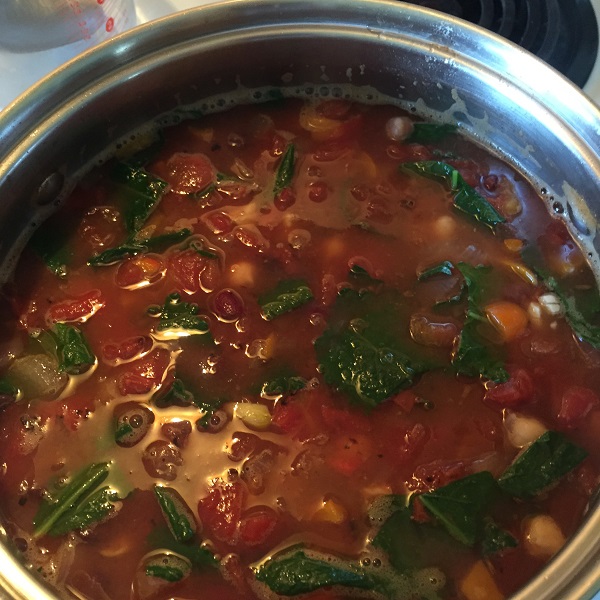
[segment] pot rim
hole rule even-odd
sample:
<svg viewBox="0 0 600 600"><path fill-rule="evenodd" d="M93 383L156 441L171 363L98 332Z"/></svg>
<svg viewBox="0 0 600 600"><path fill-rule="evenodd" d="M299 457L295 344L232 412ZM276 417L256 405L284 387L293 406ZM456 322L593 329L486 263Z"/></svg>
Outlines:
<svg viewBox="0 0 600 600"><path fill-rule="evenodd" d="M85 52L50 74L18 98L0 114L0 182L16 168L38 140L49 132L65 112L76 111L93 88L104 84L117 85L120 77L167 58L173 53L199 50L220 36L232 34L235 38L313 31L316 35L325 28L335 33L350 30L356 35L398 42L427 45L450 60L463 63L500 85L512 87L529 100L528 108L539 118L546 119L562 130L600 181L600 109L569 80L520 47L481 28L432 10L391 0L294 0L230 0L183 11L137 27ZM587 599L600 589L600 511L596 501L584 522L567 546L531 581L513 596L513 600L562 598ZM0 562L6 567L0 574L0 588L10 598L55 600L56 596L23 566L8 547L0 544Z"/></svg>

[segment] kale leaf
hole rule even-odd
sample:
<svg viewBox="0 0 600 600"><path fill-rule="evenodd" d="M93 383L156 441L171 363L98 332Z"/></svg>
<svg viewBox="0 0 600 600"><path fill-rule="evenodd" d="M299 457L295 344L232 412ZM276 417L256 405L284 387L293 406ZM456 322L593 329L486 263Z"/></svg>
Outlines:
<svg viewBox="0 0 600 600"><path fill-rule="evenodd" d="M87 342L81 331L76 327L62 323L56 323L52 331L57 345L57 352L59 363L58 368L59 372L65 372L71 374L78 374L84 371L95 363L96 358L91 351Z"/></svg>
<svg viewBox="0 0 600 600"><path fill-rule="evenodd" d="M279 397L291 395L305 388L307 384L307 380L299 376L282 376L265 382L262 386L260 393L261 397Z"/></svg>
<svg viewBox="0 0 600 600"><path fill-rule="evenodd" d="M199 309L198 305L194 303L189 303L182 301L179 293L175 292L168 295L163 306L152 306L148 308L148 314L159 317L159 322L156 328L156 332L169 332L177 334L179 332L186 332L189 334L205 334L210 330L207 322L203 317L198 315Z"/></svg>
<svg viewBox="0 0 600 600"><path fill-rule="evenodd" d="M197 528L193 513L179 493L174 489L166 486L154 485L154 492L164 517L170 530L174 537L178 542L187 542L193 538Z"/></svg>
<svg viewBox="0 0 600 600"><path fill-rule="evenodd" d="M587 452L567 439L563 434L553 431L546 431L521 454L515 460L499 478L498 483L505 492L517 498L532 498L554 484L575 467L587 456Z"/></svg>
<svg viewBox="0 0 600 600"><path fill-rule="evenodd" d="M192 234L191 230L187 229L182 229L175 232L170 232L149 238L138 240L134 236L122 244L113 248L109 248L89 259L86 263L91 266L103 266L110 265L141 253L152 252L162 252L171 246L184 240Z"/></svg>
<svg viewBox="0 0 600 600"><path fill-rule="evenodd" d="M518 541L508 532L498 526L495 522L489 519L485 523L483 533L483 538L481 544L482 554L485 556L496 554L508 548L513 548L518 545Z"/></svg>
<svg viewBox="0 0 600 600"><path fill-rule="evenodd" d="M140 230L151 213L159 202L168 184L159 178L152 175L140 167L121 162L113 169L112 176L115 181L123 186L126 192L124 215L125 226L129 234L134 234Z"/></svg>
<svg viewBox="0 0 600 600"><path fill-rule="evenodd" d="M468 307L467 316L460 335L458 344L453 354L452 363L458 373L472 377L483 377L499 383L507 381L509 376L501 361L493 356L488 346L478 332L479 322L488 322L481 307L483 293L486 288L485 280L492 270L488 267L480 266L473 266L462 262L457 265L465 280L468 292Z"/></svg>
<svg viewBox="0 0 600 600"><path fill-rule="evenodd" d="M33 537L38 538L47 534L53 535L53 528L60 526L62 531L67 521L75 522L76 515L83 509L86 514L90 514L88 499L109 474L109 463L95 463L76 474L64 487L49 490L33 520ZM82 522L86 518L82 514ZM87 521L86 526L91 522Z"/></svg>
<svg viewBox="0 0 600 600"><path fill-rule="evenodd" d="M279 283L274 290L258 299L261 307L263 317L269 321L281 315L297 308L305 304L314 298L313 293L305 281L299 280L287 280Z"/></svg>
<svg viewBox="0 0 600 600"><path fill-rule="evenodd" d="M276 174L273 192L274 196L277 196L284 189L290 185L294 174L295 154L295 145L289 142L283 154Z"/></svg>
<svg viewBox="0 0 600 600"><path fill-rule="evenodd" d="M468 546L472 547L481 537L483 532L485 512L498 488L497 484L492 474L486 471L482 471L452 482L431 492L424 493L418 496L425 507L446 529L455 539Z"/></svg>
<svg viewBox="0 0 600 600"><path fill-rule="evenodd" d="M297 549L270 559L257 569L255 576L257 580L267 585L273 592L285 596L291 596L308 593L321 588L336 585L367 590L376 588L376 582L366 574L364 570L350 563L341 564L310 556L301 549Z"/></svg>
<svg viewBox="0 0 600 600"><path fill-rule="evenodd" d="M472 217L479 222L491 228L505 221L492 205L473 188L467 184L458 171L447 163L436 161L420 161L422 162L402 163L401 168L432 179L441 180L454 195L454 206Z"/></svg>

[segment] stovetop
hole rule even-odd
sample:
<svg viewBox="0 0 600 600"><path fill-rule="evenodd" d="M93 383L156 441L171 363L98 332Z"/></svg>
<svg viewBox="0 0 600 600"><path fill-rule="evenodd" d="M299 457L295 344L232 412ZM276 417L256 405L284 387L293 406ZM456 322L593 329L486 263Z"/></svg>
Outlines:
<svg viewBox="0 0 600 600"><path fill-rule="evenodd" d="M411 3L438 10L486 28L522 46L550 64L586 91L588 95L600 105L600 59L599 54L600 0L405 0ZM15 53L2 48L0 43L0 110L33 84L51 71L87 48L86 42L77 42L61 47L37 52ZM177 11L212 3L217 0L130 0L135 6L135 18L137 25Z"/></svg>

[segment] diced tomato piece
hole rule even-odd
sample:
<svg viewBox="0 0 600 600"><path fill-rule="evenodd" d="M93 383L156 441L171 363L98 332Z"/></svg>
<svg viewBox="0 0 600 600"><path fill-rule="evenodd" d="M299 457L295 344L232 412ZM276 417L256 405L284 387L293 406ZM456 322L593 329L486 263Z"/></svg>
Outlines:
<svg viewBox="0 0 600 600"><path fill-rule="evenodd" d="M129 369L118 378L118 388L121 395L125 396L131 394L142 394L149 393L152 389L160 384L168 366L170 357L168 351L163 348L158 348L145 357L133 363L129 364Z"/></svg>
<svg viewBox="0 0 600 600"><path fill-rule="evenodd" d="M493 383L489 383L485 393L484 400L494 405L504 408L513 408L531 402L534 398L535 391L532 379L526 370L521 368L509 369L510 378L506 382L498 384Z"/></svg>
<svg viewBox="0 0 600 600"><path fill-rule="evenodd" d="M206 531L218 540L234 545L237 541L237 536L247 492L243 483L238 481L229 483L222 480L217 480L210 489L208 495L199 501L198 512L200 519Z"/></svg>
<svg viewBox="0 0 600 600"><path fill-rule="evenodd" d="M274 408L272 416L272 422L274 425L285 433L292 434L298 431L304 423L304 414L300 406L299 406L293 401L285 398L284 400L277 402Z"/></svg>
<svg viewBox="0 0 600 600"><path fill-rule="evenodd" d="M67 322L84 322L105 305L100 289L93 289L75 298L55 303L48 310L46 314L46 319L48 323Z"/></svg>
<svg viewBox="0 0 600 600"><path fill-rule="evenodd" d="M146 254L145 255L137 256L121 263L118 268L115 278L115 283L120 287L125 288L137 287L158 281L164 273L164 266L162 261L159 256Z"/></svg>
<svg viewBox="0 0 600 600"><path fill-rule="evenodd" d="M296 196L294 191L290 188L286 187L277 195L274 201L274 204L277 209L282 212L286 210L290 207L295 204L296 200Z"/></svg>
<svg viewBox="0 0 600 600"><path fill-rule="evenodd" d="M278 522L278 517L275 511L267 506L254 507L243 516L240 524L239 537L240 542L248 546L256 546L262 544L267 541L273 532Z"/></svg>
<svg viewBox="0 0 600 600"><path fill-rule="evenodd" d="M410 481L406 484L411 491L427 492L444 486L467 475L467 469L465 463L461 461L444 462L441 460L437 460L430 463L419 465L415 470Z"/></svg>
<svg viewBox="0 0 600 600"><path fill-rule="evenodd" d="M103 357L107 360L112 361L121 360L128 361L150 350L152 346L152 339L147 336L132 336L118 343L106 343L102 349Z"/></svg>
<svg viewBox="0 0 600 600"><path fill-rule="evenodd" d="M600 399L594 391L588 388L580 386L571 386L562 394L561 407L558 416L558 420L566 429L575 429L591 411L600 405Z"/></svg>
<svg viewBox="0 0 600 600"><path fill-rule="evenodd" d="M182 289L186 292L191 294L200 291L201 287L201 274L206 269L208 261L212 259L202 256L192 248L174 253L169 260L168 272Z"/></svg>
<svg viewBox="0 0 600 600"><path fill-rule="evenodd" d="M418 523L426 523L432 521L431 517L425 508L418 496L413 498L411 505L412 513L411 518Z"/></svg>
<svg viewBox="0 0 600 600"><path fill-rule="evenodd" d="M235 224L230 217L226 213L219 211L214 211L209 213L204 214L201 219L206 225L212 233L219 235L231 232Z"/></svg>
<svg viewBox="0 0 600 600"><path fill-rule="evenodd" d="M199 153L189 153L179 152L172 155L168 160L166 164L166 172L163 176L171 186L171 191L181 194L186 194L202 192L212 183L216 182L216 171L211 161L206 155Z"/></svg>

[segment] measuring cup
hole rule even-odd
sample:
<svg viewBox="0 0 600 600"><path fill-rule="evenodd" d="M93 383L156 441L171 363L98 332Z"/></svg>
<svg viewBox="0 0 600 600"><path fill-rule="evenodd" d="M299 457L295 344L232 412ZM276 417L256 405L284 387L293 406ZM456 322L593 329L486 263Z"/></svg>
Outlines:
<svg viewBox="0 0 600 600"><path fill-rule="evenodd" d="M83 40L90 46L97 44L134 25L135 21L135 9L132 0L0 0L0 47L16 52L29 52L62 46Z"/></svg>

